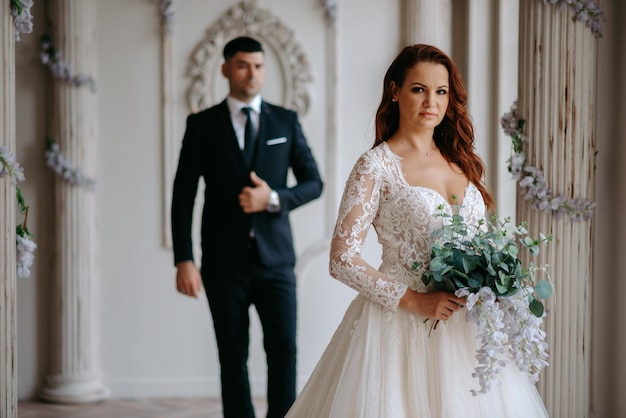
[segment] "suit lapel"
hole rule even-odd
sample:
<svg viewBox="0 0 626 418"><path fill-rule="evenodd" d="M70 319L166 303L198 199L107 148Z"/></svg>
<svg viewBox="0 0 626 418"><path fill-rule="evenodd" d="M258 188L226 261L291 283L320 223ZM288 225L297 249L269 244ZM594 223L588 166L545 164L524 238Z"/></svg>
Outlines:
<svg viewBox="0 0 626 418"><path fill-rule="evenodd" d="M262 155L265 149L264 143L267 138L267 126L268 122L267 118L271 115L271 111L268 105L264 102L262 102L259 120L259 131L256 143L256 147L253 161L253 165L257 158L262 158Z"/></svg>

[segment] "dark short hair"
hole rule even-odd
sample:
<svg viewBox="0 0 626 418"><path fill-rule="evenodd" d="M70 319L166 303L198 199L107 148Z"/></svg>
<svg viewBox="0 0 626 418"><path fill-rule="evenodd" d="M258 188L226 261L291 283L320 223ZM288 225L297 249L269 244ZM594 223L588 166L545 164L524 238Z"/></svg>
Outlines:
<svg viewBox="0 0 626 418"><path fill-rule="evenodd" d="M264 52L261 43L254 39L244 36L235 38L230 41L224 46L223 53L224 59L227 60L235 55L239 52Z"/></svg>

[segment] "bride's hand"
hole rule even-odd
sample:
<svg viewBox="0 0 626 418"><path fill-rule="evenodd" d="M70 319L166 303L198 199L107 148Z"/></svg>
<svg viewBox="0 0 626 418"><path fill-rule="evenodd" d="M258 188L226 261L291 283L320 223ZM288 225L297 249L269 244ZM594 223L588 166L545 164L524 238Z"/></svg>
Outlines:
<svg viewBox="0 0 626 418"><path fill-rule="evenodd" d="M442 291L437 291L421 293L408 289L401 299L399 306L404 309L424 317L445 321L455 312L459 310L464 305L465 300L456 296L450 292Z"/></svg>

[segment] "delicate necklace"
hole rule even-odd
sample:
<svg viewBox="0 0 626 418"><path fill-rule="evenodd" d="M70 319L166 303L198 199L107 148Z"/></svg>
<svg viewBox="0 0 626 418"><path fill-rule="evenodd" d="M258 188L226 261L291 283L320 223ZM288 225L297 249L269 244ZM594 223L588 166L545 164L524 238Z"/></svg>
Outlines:
<svg viewBox="0 0 626 418"><path fill-rule="evenodd" d="M427 151L420 151L404 142L401 143L408 149L413 152L426 155L426 157L429 157L433 151L434 151L437 149L436 145L432 146L434 147Z"/></svg>

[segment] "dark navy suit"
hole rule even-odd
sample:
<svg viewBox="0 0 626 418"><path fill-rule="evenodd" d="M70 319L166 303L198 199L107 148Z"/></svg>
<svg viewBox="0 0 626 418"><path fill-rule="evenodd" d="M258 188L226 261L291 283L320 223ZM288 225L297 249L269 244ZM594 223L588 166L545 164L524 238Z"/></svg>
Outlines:
<svg viewBox="0 0 626 418"><path fill-rule="evenodd" d="M249 305L255 305L262 324L268 365L268 417L283 417L295 398L296 374L296 286L294 273L295 255L289 216L290 211L320 196L323 186L316 162L304 136L296 113L262 101L259 122L259 131L251 167L247 167L233 128L227 103L224 102L188 117L172 197L172 231L175 263L192 259L192 214L199 178L203 177L206 184L201 230L202 252L201 275L212 315L220 357L224 417L248 418L254 416L250 395L247 367L249 334ZM280 196L280 213L261 212L246 215L240 207L238 197L244 186L251 186L250 173L251 169ZM287 180L290 167L297 182L296 186L288 187Z"/></svg>

